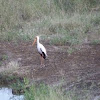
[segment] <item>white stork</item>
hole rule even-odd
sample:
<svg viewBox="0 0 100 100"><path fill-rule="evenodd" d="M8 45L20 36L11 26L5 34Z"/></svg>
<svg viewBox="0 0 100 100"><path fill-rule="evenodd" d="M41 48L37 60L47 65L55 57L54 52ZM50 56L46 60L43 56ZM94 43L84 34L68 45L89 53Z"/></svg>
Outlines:
<svg viewBox="0 0 100 100"><path fill-rule="evenodd" d="M45 58L46 60L47 54L45 47L39 42L39 36L36 36L36 37L32 45L33 47L36 41L37 43L37 49L39 53L41 56L40 60L41 58L41 66L43 64L44 60Z"/></svg>

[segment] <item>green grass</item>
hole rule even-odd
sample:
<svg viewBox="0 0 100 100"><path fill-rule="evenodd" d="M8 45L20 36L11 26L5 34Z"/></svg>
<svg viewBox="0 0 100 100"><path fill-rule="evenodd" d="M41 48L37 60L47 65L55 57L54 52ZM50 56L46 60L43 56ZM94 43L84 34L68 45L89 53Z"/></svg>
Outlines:
<svg viewBox="0 0 100 100"><path fill-rule="evenodd" d="M50 17L43 18L40 20L33 23L33 22L29 24L24 26L23 29L7 32L3 32L1 35L1 40L5 40L9 41L14 40L12 41L17 40L31 40L37 35L45 36L50 37L50 43L58 45L66 45L68 43L75 44L84 43L86 37L87 39L89 36L93 36L92 32L93 33L95 34L97 39L98 39L98 35L96 35L97 31L96 27L95 26L96 24L98 28L100 24L99 23L97 20L99 20L99 15L100 15L99 13L98 16L96 16L90 13L91 14L84 13L86 14L77 14L77 13L73 15L70 15L70 18L69 15L66 15L61 18L59 18L59 17L55 19L55 17L49 18ZM88 32L91 32L89 35ZM99 31L98 32L99 34Z"/></svg>
<svg viewBox="0 0 100 100"><path fill-rule="evenodd" d="M97 26L99 29L100 25L100 12L98 11L93 11L92 8L96 9L97 7L99 10L98 2L99 4L99 1L87 0L88 1L82 0L66 0L61 1L53 0L48 1L44 0L43 1L35 0L13 1L1 0L0 3L0 21L1 19L0 26L0 40L12 41L24 40L26 41L31 40L37 35L39 35L49 37L50 42L51 44L62 45L66 45L67 43L74 44L80 44L84 43L85 39L87 38L88 41L90 41L90 37L93 37L95 33L96 41L98 41L98 37L97 33L100 33L100 31L97 32ZM94 38L91 38L91 41L94 41Z"/></svg>
<svg viewBox="0 0 100 100"><path fill-rule="evenodd" d="M96 45L94 44L100 44L100 40L96 40L92 41L92 44Z"/></svg>
<svg viewBox="0 0 100 100"><path fill-rule="evenodd" d="M2 54L2 60L7 60L8 58L8 56L4 54L3 56Z"/></svg>
<svg viewBox="0 0 100 100"><path fill-rule="evenodd" d="M24 99L25 100L81 100L79 99L86 100L90 100L91 95L89 94L90 92L88 90L84 89L80 92L76 89L74 88L71 90L63 92L60 86L58 87L54 86L56 87L48 86L50 85L46 85L43 83L38 83L40 84L32 83L29 87L29 81L25 78L23 82L18 81L15 83L11 84L11 88L15 89L14 90L14 91L18 91L18 94L20 94L19 90L22 91L23 91Z"/></svg>

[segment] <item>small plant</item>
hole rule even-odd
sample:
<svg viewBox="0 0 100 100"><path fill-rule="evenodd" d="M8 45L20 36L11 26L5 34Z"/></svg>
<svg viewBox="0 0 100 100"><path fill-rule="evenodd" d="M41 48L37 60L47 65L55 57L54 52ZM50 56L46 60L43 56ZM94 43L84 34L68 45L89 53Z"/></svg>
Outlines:
<svg viewBox="0 0 100 100"><path fill-rule="evenodd" d="M7 60L8 58L8 56L7 55L3 55L2 58L2 60Z"/></svg>
<svg viewBox="0 0 100 100"><path fill-rule="evenodd" d="M94 17L94 18L91 22L95 25L99 25L100 23L100 16L98 16Z"/></svg>
<svg viewBox="0 0 100 100"><path fill-rule="evenodd" d="M72 54L75 50L75 48L71 47L69 47L67 51L69 53L67 54Z"/></svg>
<svg viewBox="0 0 100 100"><path fill-rule="evenodd" d="M100 43L100 40L94 40L93 39L92 44L96 44L95 45Z"/></svg>
<svg viewBox="0 0 100 100"><path fill-rule="evenodd" d="M59 45L63 45L66 44L67 40L66 40L64 36L64 38L62 37L57 36L56 38L56 36L54 37L50 40L51 42L51 44Z"/></svg>

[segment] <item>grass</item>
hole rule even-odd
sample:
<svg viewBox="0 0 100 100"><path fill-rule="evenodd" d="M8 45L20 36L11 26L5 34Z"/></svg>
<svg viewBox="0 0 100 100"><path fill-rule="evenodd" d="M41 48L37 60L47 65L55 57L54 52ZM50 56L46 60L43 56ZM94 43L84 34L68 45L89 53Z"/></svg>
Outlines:
<svg viewBox="0 0 100 100"><path fill-rule="evenodd" d="M51 35L54 35L53 38L51 37L52 39L50 40L54 43L52 44L58 44L56 43L61 44L66 44L68 42L72 44L78 44L83 43L85 42L85 38L88 38L88 40L90 39L87 37L92 36L93 36L93 34L97 35L95 36L98 40L98 36L96 30L97 30L94 23L95 23L96 20L94 22L94 19L97 19L100 17L93 15L92 13L86 14L88 13L83 14L79 14L75 13L75 14L70 16L70 18L66 17L68 16L67 14L65 18L64 18L56 20L56 23L54 22L56 25L55 25L56 27L58 23L59 25L59 26L55 28L54 32L56 33ZM100 26L98 23L98 27ZM91 34L88 34L89 33Z"/></svg>
<svg viewBox="0 0 100 100"><path fill-rule="evenodd" d="M0 11L1 17L0 16L1 20L0 27L1 27L0 31L0 40L11 41L25 40L26 41L31 40L37 35L45 36L49 37L50 42L51 44L62 45L66 45L67 43L76 44L84 43L87 37L87 41L91 41L90 40L89 36L90 38L94 33L98 42L98 35L95 33L100 33L100 31L97 32L97 26L99 29L100 25L99 21L100 19L100 12L98 11L93 11L92 8L98 8L98 1L87 1L81 0L83 1L78 0L72 1L59 1L55 0L47 1L45 0L41 1L37 0L31 1L33 0L26 1L28 0L20 1L11 1L7 2L6 0L1 0L0 7L2 10ZM92 41L94 41L94 38L92 38Z"/></svg>
<svg viewBox="0 0 100 100"><path fill-rule="evenodd" d="M17 82L12 84L11 87L12 89L13 87L14 91L18 91L18 93L19 95L21 91L23 91L24 99L25 100L81 100L79 99L85 100L89 100L91 97L89 90L84 89L80 92L76 89L74 88L71 90L63 92L61 88L62 87L54 87L47 85L46 85L43 83L38 84L34 83L33 83L29 86L29 81L25 78L23 82L17 81ZM28 85L29 87L27 87Z"/></svg>
<svg viewBox="0 0 100 100"><path fill-rule="evenodd" d="M2 56L2 60L7 60L8 58L9 57L5 54L3 55Z"/></svg>
<svg viewBox="0 0 100 100"><path fill-rule="evenodd" d="M95 44L100 44L100 40L95 40L91 42L93 43L91 44L97 45Z"/></svg>
<svg viewBox="0 0 100 100"><path fill-rule="evenodd" d="M2 85L6 84L4 85L10 84L9 87L13 89L13 93L17 93L15 94L18 95L23 94L24 96L24 100L90 100L94 97L91 94L91 90L93 89L89 90L87 86L87 85L84 84L84 87L82 83L83 88L80 89L75 86L70 89L71 90L66 90L64 87L64 89L60 86L53 86L53 87L49 85L47 85L43 83L38 83L38 84L35 82L34 82L30 84L29 80L26 78L22 79L15 76L10 75L12 76L2 75L0 73L1 80L0 84L4 84ZM92 85L88 87L93 88L95 87L95 84L92 84Z"/></svg>
<svg viewBox="0 0 100 100"><path fill-rule="evenodd" d="M6 66L2 65L0 71L0 73L8 75L7 74L9 75L10 74L13 74L11 73L19 69L19 65L17 61L10 61ZM6 67L6 68L5 69L5 67Z"/></svg>
<svg viewBox="0 0 100 100"><path fill-rule="evenodd" d="M10 75L12 74L8 75L7 73L0 73L0 87L8 87L12 85L13 85L14 82L18 83L17 82L19 79L20 78L14 75Z"/></svg>
<svg viewBox="0 0 100 100"><path fill-rule="evenodd" d="M2 66L3 62L4 61L8 59L8 56L6 54L2 54L2 56L0 58L0 66Z"/></svg>
<svg viewBox="0 0 100 100"><path fill-rule="evenodd" d="M57 45L64 45L68 44L72 45L68 48L68 53L71 54L75 50L72 46L75 45L91 42L90 43L96 44L100 43L100 13L98 9L100 9L99 5L100 1L96 0L45 0L0 0L0 41L17 41L22 40L26 41L33 40L33 38L37 35L41 35L43 40L49 40L50 44ZM26 89L25 88L26 85L23 84L20 88L24 88L25 89L25 99L28 100L79 100L79 96L81 95L76 95L76 90L74 93L69 91L65 96L62 91L57 88L53 88L49 86L43 84L37 87L37 86L33 84L28 90ZM10 62L5 71L5 73L9 73L19 68L19 65L15 62ZM81 100L89 100L89 95L85 95L85 99L81 98ZM97 11L93 11L92 8L98 8ZM2 58L7 59L6 55ZM11 70L10 66L14 67ZM29 83L25 81L25 84Z"/></svg>

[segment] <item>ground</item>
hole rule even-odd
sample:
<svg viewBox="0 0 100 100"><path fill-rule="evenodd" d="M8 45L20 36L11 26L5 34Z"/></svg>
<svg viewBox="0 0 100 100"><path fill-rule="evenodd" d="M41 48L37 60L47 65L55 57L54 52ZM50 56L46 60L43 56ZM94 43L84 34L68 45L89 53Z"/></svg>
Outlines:
<svg viewBox="0 0 100 100"><path fill-rule="evenodd" d="M100 45L98 44L87 44L77 45L74 47L78 50L76 50L70 54L66 51L70 48L70 45L62 46L56 46L48 44L43 42L47 50L48 57L45 61L45 66L41 66L40 63L40 56L37 51L36 46L33 47L32 45L32 41L28 42L18 41L20 42L0 42L0 72L2 73L4 72L8 74L12 74L18 76L25 76L36 81L42 81L46 83L47 84L51 84L56 85L62 83L62 80L66 81L66 85L67 85L70 87L74 85L78 86L79 88L84 87L84 83L86 87L92 87L93 84L95 84L95 86L100 88ZM98 94L100 94L100 91L98 91ZM63 85L64 86L65 86L64 82Z"/></svg>

